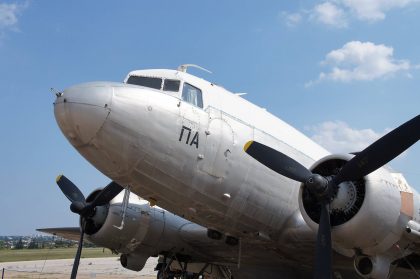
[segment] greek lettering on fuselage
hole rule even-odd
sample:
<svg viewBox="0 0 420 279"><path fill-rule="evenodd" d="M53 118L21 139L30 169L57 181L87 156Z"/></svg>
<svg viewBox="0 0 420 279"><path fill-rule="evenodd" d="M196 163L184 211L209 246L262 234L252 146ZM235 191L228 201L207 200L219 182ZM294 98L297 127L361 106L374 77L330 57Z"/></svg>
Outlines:
<svg viewBox="0 0 420 279"><path fill-rule="evenodd" d="M186 126L183 125L180 132L179 139L180 142L184 142L185 140L185 144L192 146L194 145L198 150L199 140L199 135L198 131L194 131L190 128Z"/></svg>

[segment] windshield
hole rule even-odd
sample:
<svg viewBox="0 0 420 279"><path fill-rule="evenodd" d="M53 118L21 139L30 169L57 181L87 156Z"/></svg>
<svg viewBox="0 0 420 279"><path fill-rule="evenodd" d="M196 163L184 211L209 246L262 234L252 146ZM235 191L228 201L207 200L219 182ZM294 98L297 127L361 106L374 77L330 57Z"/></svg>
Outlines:
<svg viewBox="0 0 420 279"><path fill-rule="evenodd" d="M160 90L162 85L162 79L160 78L150 77L134 76L130 76L127 81L127 84L130 84L142 86L156 89Z"/></svg>
<svg viewBox="0 0 420 279"><path fill-rule="evenodd" d="M169 79L165 79L164 82L163 90L166 91L178 92L179 90L180 85L180 81L178 80Z"/></svg>

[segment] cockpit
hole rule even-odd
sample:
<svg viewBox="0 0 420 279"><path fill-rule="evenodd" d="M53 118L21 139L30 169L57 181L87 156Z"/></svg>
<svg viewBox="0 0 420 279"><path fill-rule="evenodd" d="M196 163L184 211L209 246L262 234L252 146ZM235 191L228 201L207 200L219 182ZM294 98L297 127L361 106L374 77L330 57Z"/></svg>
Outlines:
<svg viewBox="0 0 420 279"><path fill-rule="evenodd" d="M166 91L174 92L178 92L179 90L180 84L180 80L169 79L165 79L154 77L139 76L131 75L128 79L126 83L129 84L137 85L151 88Z"/></svg>
<svg viewBox="0 0 420 279"><path fill-rule="evenodd" d="M203 108L203 103L202 90L188 83L179 79L173 78L158 77L143 75L140 73L130 73L128 77L125 82L128 84L140 86L154 89L162 91L162 92L179 98L186 102L198 107Z"/></svg>

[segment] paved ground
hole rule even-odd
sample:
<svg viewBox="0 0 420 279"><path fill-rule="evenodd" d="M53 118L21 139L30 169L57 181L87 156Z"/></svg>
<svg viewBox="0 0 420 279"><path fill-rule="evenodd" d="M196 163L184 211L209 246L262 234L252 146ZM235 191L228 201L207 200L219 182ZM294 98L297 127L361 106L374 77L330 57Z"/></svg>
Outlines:
<svg viewBox="0 0 420 279"><path fill-rule="evenodd" d="M157 258L150 258L142 271L138 272L131 271L124 268L121 265L118 257L112 257L110 258L91 258L81 259L77 278L84 279L88 278L121 279L129 278L154 279L156 278L156 272L153 270L157 262ZM66 259L64 260L30 261L0 263L0 275L3 268L5 269L4 278L46 278L50 279L55 278L70 278L73 261L72 259Z"/></svg>

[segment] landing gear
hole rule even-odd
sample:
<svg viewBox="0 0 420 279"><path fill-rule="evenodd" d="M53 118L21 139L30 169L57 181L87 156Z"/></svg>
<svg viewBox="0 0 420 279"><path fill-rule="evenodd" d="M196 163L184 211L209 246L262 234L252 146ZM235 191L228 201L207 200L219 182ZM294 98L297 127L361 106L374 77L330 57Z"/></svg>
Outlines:
<svg viewBox="0 0 420 279"><path fill-rule="evenodd" d="M171 271L166 271L162 269L158 271L157 275L157 279L173 279L175 278Z"/></svg>
<svg viewBox="0 0 420 279"><path fill-rule="evenodd" d="M179 270L175 270L173 271L168 268L167 269L165 265L162 265L157 274L157 279L196 279L200 278L197 275L197 274L185 271Z"/></svg>
<svg viewBox="0 0 420 279"><path fill-rule="evenodd" d="M157 279L202 279L208 278L233 279L230 270L227 266L217 265L209 263L204 263L192 262L190 257L185 255L171 253L167 253L164 255L160 255L159 258L158 263L155 268L155 271L157 271Z"/></svg>

